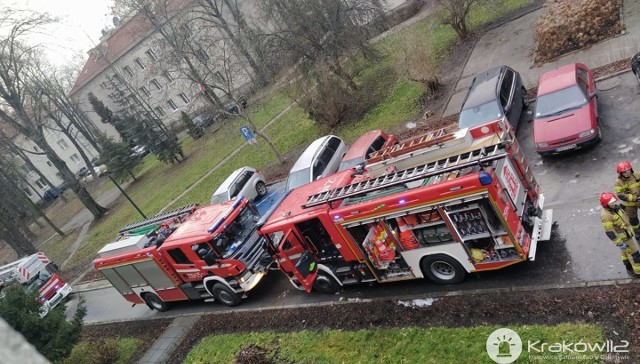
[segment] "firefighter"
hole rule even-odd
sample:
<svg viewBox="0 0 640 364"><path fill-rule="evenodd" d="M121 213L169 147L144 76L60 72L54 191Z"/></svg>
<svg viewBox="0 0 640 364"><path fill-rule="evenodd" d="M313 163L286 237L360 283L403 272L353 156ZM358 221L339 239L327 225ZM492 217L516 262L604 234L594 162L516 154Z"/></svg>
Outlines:
<svg viewBox="0 0 640 364"><path fill-rule="evenodd" d="M640 222L638 218L638 209L640 206L640 173L634 173L633 169L629 161L621 161L617 164L617 168L618 177L615 184L615 190L617 197L621 200L636 237L640 235Z"/></svg>
<svg viewBox="0 0 640 364"><path fill-rule="evenodd" d="M618 204L619 201L615 194L610 192L603 192L600 197L600 202L602 206L601 214L601 220L606 234L621 251L621 259L629 272L633 272L635 275L640 277L640 254L637 243L634 238L634 231L631 226L628 218L624 210Z"/></svg>

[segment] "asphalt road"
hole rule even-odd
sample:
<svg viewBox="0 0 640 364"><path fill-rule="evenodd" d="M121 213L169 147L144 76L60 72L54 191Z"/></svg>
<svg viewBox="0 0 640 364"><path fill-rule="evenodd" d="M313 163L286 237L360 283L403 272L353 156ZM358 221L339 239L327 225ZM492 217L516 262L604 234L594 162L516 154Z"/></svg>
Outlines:
<svg viewBox="0 0 640 364"><path fill-rule="evenodd" d="M640 130L637 125L640 112L640 87L631 74L628 72L598 84L599 89L599 107L603 128L603 141L595 147L560 156L542 158L533 150L531 112L523 114L518 132L518 138L525 152L526 157L546 197L546 208L553 208L555 225L551 241L539 244L536 260L512 266L501 270L471 274L463 283L451 286L439 286L427 281L420 280L386 284L352 286L335 295L309 294L294 289L281 271L272 271L239 307L232 310L260 309L338 301L386 297L426 296L461 290L471 291L489 288L508 289L512 287L557 285L581 282L629 278L619 259L618 251L604 234L600 223L598 195L603 191L612 189L616 175L615 166L620 159L628 159L640 168L636 148L640 147ZM88 310L85 322L90 323L227 311L232 309L216 303L192 302L177 303L166 313L151 311L144 305L132 307L112 288L83 292L79 295L86 301ZM279 186L270 186L268 198L274 198Z"/></svg>

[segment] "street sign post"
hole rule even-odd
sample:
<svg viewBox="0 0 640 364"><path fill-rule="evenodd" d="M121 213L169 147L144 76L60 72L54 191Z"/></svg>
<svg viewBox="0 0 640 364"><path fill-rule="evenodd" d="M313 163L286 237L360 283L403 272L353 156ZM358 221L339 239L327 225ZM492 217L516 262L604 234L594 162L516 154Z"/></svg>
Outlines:
<svg viewBox="0 0 640 364"><path fill-rule="evenodd" d="M247 126L243 126L239 128L243 136L247 142L249 144L253 144L257 143L257 141L254 134L253 133Z"/></svg>

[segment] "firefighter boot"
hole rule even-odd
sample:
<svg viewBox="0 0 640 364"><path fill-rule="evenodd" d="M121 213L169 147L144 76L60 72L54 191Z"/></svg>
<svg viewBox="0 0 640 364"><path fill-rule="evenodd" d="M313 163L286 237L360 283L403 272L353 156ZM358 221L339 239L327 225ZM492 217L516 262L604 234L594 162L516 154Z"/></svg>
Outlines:
<svg viewBox="0 0 640 364"><path fill-rule="evenodd" d="M631 254L628 254L629 257L628 261L631 265L635 276L640 278L640 252L637 251Z"/></svg>
<svg viewBox="0 0 640 364"><path fill-rule="evenodd" d="M635 277L635 274L631 263L627 257L625 256L627 255L623 255L622 254L621 259L625 267L628 274Z"/></svg>

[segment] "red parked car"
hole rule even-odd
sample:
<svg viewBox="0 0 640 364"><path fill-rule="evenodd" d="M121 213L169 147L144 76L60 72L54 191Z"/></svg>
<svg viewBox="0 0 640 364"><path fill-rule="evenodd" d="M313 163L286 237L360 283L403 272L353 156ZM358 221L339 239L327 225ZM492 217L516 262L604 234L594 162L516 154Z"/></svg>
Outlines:
<svg viewBox="0 0 640 364"><path fill-rule="evenodd" d="M379 150L384 149L390 146L397 144L398 140L396 136L388 134L380 130L373 130L364 134L357 139L348 150L344 156L338 170L339 171L354 167L362 163L371 156L371 154Z"/></svg>
<svg viewBox="0 0 640 364"><path fill-rule="evenodd" d="M597 92L591 71L585 64L573 63L542 74L539 79L537 99L534 117L534 139L536 150L541 154L554 154L576 149L597 143L601 138L602 134L598 122Z"/></svg>

